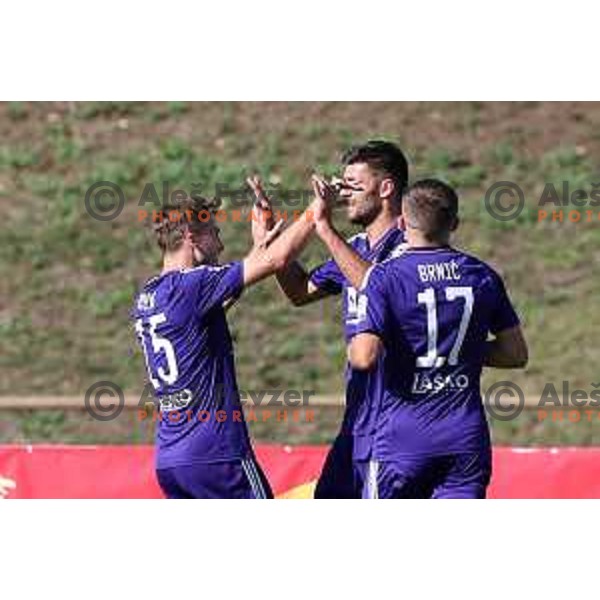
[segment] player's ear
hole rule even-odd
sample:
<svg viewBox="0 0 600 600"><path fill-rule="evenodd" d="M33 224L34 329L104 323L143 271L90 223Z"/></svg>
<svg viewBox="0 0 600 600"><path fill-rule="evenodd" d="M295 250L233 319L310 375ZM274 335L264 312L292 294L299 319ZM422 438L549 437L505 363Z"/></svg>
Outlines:
<svg viewBox="0 0 600 600"><path fill-rule="evenodd" d="M405 219L403 215L400 215L397 220L397 225L400 230L405 231L406 231L406 223Z"/></svg>
<svg viewBox="0 0 600 600"><path fill-rule="evenodd" d="M455 231L458 227L460 223L460 220L458 216L454 218L453 222L450 227L450 231Z"/></svg>
<svg viewBox="0 0 600 600"><path fill-rule="evenodd" d="M380 183L379 190L379 194L380 198L386 199L390 200L394 193L395 188L393 180L390 178L384 178Z"/></svg>

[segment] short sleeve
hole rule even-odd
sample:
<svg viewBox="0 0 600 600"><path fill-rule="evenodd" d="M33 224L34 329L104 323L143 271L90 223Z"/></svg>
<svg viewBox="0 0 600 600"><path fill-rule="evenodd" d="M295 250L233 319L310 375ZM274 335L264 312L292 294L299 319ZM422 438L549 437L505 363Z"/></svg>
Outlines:
<svg viewBox="0 0 600 600"><path fill-rule="evenodd" d="M494 308L491 315L490 327L490 331L494 334L507 329L520 325L520 320L510 300L503 281L499 275L495 273L493 275L493 292Z"/></svg>
<svg viewBox="0 0 600 600"><path fill-rule="evenodd" d="M182 272L183 282L187 294L194 298L196 309L202 313L206 313L216 306L222 306L226 301L238 297L243 289L243 266L241 262L235 262L218 266L211 266L205 265Z"/></svg>
<svg viewBox="0 0 600 600"><path fill-rule="evenodd" d="M329 294L336 295L342 293L343 285L345 279L341 271L336 263L333 259L330 259L325 262L311 271L309 275L309 279L316 287L329 293Z"/></svg>
<svg viewBox="0 0 600 600"><path fill-rule="evenodd" d="M349 335L353 336L361 333L373 333L382 338L386 330L387 322L389 318L386 279L386 268L382 265L377 265L370 268L365 277L365 281L357 297L355 311L349 312L352 316L346 323Z"/></svg>

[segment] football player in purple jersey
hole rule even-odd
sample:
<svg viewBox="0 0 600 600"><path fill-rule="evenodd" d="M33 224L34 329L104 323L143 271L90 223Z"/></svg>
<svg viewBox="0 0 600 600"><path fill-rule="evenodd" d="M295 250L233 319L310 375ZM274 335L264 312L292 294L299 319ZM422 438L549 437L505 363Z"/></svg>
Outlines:
<svg viewBox="0 0 600 600"><path fill-rule="evenodd" d="M243 260L217 265L223 246L210 204L199 198L186 198L163 208L162 216L153 224L164 264L160 273L145 283L135 298L132 315L138 339L144 354L149 379L154 387L159 406L156 433L156 473L160 485L167 498L271 498L272 492L252 450L240 400L235 374L233 345L225 315L225 306L240 295L243 289L284 268L309 236L295 233L292 240L286 230L272 244L256 244ZM258 227L264 216L260 207L254 207L253 228ZM308 210L298 222L309 217Z"/></svg>
<svg viewBox="0 0 600 600"><path fill-rule="evenodd" d="M414 184L404 195L399 226L405 231L408 246L403 253L369 269L362 283L358 314L346 323L351 330L351 341L348 347L349 362L359 371L376 372L381 381L371 456L359 465L364 481L363 498L484 498L491 474L491 447L488 426L480 392L480 375L483 367L522 368L528 361L528 352L517 315L509 299L501 277L486 263L451 246L449 238L458 225L458 197L452 188L439 180L424 180ZM324 240L336 236L331 227L327 207L322 203L314 215L317 232ZM337 235L340 250L333 255L343 267L351 251Z"/></svg>
<svg viewBox="0 0 600 600"><path fill-rule="evenodd" d="M344 322L356 317L359 308L357 290L370 263L378 263L401 251L404 241L404 234L397 226L401 203L401 197L408 180L408 163L402 151L394 143L374 140L349 149L342 157L343 175L339 188L339 197L346 206L347 218L351 223L362 227L364 231L346 241L330 236L325 241L331 253L340 250L347 259L342 270L332 258L308 272L296 260L275 274L281 289L294 306L302 306L330 295L342 294ZM363 486L362 472L354 463L369 460L375 415L365 398L368 389L379 384L380 378L348 365L346 369L346 407L340 431L328 455L315 492L315 498L360 498ZM269 200L257 178L248 180L262 206L273 213ZM307 230L314 230L314 222L294 223L290 228L290 243L297 234L303 240ZM264 236L271 222L264 228L255 228L255 233ZM321 189L332 195L332 190L321 180ZM352 251L344 253L347 245Z"/></svg>

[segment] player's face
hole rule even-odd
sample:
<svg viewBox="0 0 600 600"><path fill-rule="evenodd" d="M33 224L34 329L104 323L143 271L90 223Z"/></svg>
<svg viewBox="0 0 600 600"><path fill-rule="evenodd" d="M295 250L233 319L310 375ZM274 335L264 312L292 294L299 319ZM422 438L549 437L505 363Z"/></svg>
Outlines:
<svg viewBox="0 0 600 600"><path fill-rule="evenodd" d="M344 171L343 182L340 192L340 197L347 207L347 215L350 222L365 227L372 223L382 210L382 202L379 195L380 179L366 163L356 163L347 166Z"/></svg>
<svg viewBox="0 0 600 600"><path fill-rule="evenodd" d="M211 220L192 233L192 246L194 261L195 265L208 264L217 264L219 255L223 251L224 247L220 239L220 231L217 225Z"/></svg>

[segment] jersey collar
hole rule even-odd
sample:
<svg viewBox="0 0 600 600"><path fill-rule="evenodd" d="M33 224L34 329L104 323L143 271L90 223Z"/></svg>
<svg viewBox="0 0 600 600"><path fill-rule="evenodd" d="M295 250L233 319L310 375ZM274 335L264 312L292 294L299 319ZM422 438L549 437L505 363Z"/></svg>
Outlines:
<svg viewBox="0 0 600 600"><path fill-rule="evenodd" d="M378 238L372 246L369 245L368 235L366 238L366 242L368 246L368 252L373 255L376 256L387 253L392 247L403 240L403 232L395 225L393 225Z"/></svg>

